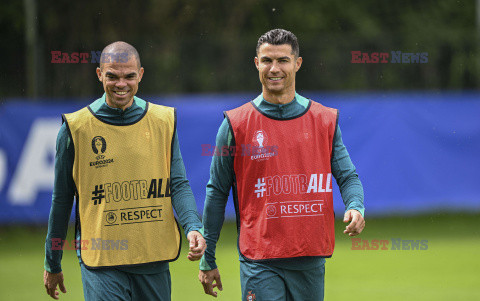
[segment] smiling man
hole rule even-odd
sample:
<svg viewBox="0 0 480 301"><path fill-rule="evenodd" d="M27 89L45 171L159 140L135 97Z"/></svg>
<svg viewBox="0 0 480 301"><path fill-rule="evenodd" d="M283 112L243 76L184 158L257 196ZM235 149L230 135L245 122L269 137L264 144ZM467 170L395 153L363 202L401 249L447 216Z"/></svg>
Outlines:
<svg viewBox="0 0 480 301"><path fill-rule="evenodd" d="M103 84L106 95L106 102L110 107L124 109L131 106L134 100L134 96L137 93L139 84L143 76L144 70L140 63L140 59L138 53L134 47L129 47L125 44L119 42L108 45L103 51L100 62L100 67L96 71L98 78Z"/></svg>
<svg viewBox="0 0 480 301"><path fill-rule="evenodd" d="M45 260L44 284L48 295L55 299L59 297L58 289L66 293L61 265L62 251L57 242L65 240L74 197L76 198L76 236L77 254L80 263L85 300L171 300L171 282L168 262L178 259L180 248L180 231L173 214L174 209L189 241L188 259L193 261L201 258L206 247L204 239L198 231L202 226L191 189L185 173L176 130L176 113L174 108L152 104L135 96L144 73L138 53L134 47L124 42L116 42L107 46L102 53L100 66L96 70L99 81L103 84L105 94L88 106L76 112L62 116L64 121L57 138L55 165L55 178L48 232L45 245L46 254Z"/></svg>
<svg viewBox="0 0 480 301"><path fill-rule="evenodd" d="M345 206L344 222L348 223L344 232L351 236L358 235L364 228L363 188L343 142L338 124L338 111L297 94L295 88L295 76L302 64L297 39L293 33L282 29L274 29L261 36L258 41L254 60L262 87L262 94L250 102L240 107L226 112L216 138L217 147L233 147L239 151L232 156L214 156L212 160L203 217L204 235L207 242L207 249L200 263L199 279L203 286L205 293L216 297L217 293L213 288L223 289L219 271L215 261L216 245L224 219L225 207L229 193L232 187L237 217L242 300L274 300L278 301L303 300L324 300L324 259L332 255L334 247L334 219L332 185L332 174L338 183ZM253 143L259 150L259 155L245 155L240 151ZM265 150L276 147L277 152L270 153Z"/></svg>

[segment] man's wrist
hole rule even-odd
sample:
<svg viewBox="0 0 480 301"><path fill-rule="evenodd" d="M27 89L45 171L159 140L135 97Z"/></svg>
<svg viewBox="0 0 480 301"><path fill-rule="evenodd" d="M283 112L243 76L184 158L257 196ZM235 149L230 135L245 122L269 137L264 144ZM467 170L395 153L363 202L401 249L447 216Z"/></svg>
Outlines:
<svg viewBox="0 0 480 301"><path fill-rule="evenodd" d="M361 208L356 206L350 206L344 210L346 211L344 212L348 212L350 210L355 210L359 212L362 216L363 218L364 216L364 212L365 208Z"/></svg>
<svg viewBox="0 0 480 301"><path fill-rule="evenodd" d="M52 274L56 274L62 272L62 271L61 267L53 268L49 268L46 266L44 266L44 269L48 272Z"/></svg>
<svg viewBox="0 0 480 301"><path fill-rule="evenodd" d="M192 227L194 228L189 229L186 235L188 236L191 232L195 231L198 232L203 236L203 232L201 228L196 227Z"/></svg>
<svg viewBox="0 0 480 301"><path fill-rule="evenodd" d="M61 265L53 265L48 262L47 258L45 258L44 263L44 268L47 272L52 273L58 273L62 272L62 270Z"/></svg>
<svg viewBox="0 0 480 301"><path fill-rule="evenodd" d="M199 269L203 271L206 271L213 270L217 268L217 266L215 262L211 262L210 265L205 258L205 254L201 259L199 265Z"/></svg>

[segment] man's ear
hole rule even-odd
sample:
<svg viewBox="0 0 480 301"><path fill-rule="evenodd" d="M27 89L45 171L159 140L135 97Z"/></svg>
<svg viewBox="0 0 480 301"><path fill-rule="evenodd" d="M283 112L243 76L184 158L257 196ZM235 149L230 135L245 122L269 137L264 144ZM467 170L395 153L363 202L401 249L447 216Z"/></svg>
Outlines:
<svg viewBox="0 0 480 301"><path fill-rule="evenodd" d="M298 57L296 60L296 64L295 71L296 73L300 68L302 64L303 60L303 58L302 57Z"/></svg>
<svg viewBox="0 0 480 301"><path fill-rule="evenodd" d="M96 69L97 76L100 82L102 82L102 72L100 68L98 66Z"/></svg>
<svg viewBox="0 0 480 301"><path fill-rule="evenodd" d="M144 69L142 66L139 71L139 83L141 81L144 73Z"/></svg>
<svg viewBox="0 0 480 301"><path fill-rule="evenodd" d="M258 57L255 57L254 60L255 65L258 71L259 67L259 61Z"/></svg>

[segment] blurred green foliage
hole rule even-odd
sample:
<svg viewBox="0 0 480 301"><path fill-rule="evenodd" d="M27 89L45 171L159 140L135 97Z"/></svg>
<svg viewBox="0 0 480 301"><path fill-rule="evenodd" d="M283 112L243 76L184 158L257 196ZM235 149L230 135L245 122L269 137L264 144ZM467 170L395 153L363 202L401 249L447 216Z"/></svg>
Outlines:
<svg viewBox="0 0 480 301"><path fill-rule="evenodd" d="M94 73L95 64L51 64L51 51L74 52L100 51L108 44L117 40L129 42L138 49L146 72L140 88L142 94L260 91L260 86L253 60L257 40L260 35L273 28L285 28L295 33L299 39L301 55L305 62L297 76L297 90L472 89L478 87L480 72L477 59L479 34L476 26L475 1L365 1L326 0L272 1L246 0L242 1L202 0L121 1L107 0L103 1L37 1L37 41L39 97L52 97L97 96L103 91ZM0 7L1 66L0 97L26 96L25 21L24 1L2 0ZM366 52L428 52L428 64L351 64L351 53L355 50Z"/></svg>

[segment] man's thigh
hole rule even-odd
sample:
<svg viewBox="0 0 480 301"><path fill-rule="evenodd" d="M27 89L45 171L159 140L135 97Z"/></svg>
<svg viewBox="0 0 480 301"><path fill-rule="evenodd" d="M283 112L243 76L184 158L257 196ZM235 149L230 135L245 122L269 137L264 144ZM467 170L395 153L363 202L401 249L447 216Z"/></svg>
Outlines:
<svg viewBox="0 0 480 301"><path fill-rule="evenodd" d="M81 269L84 297L86 301L95 301L99 300L106 301L114 300L123 301L130 301L131 299L130 281L127 274L112 268L98 269L88 269L81 263Z"/></svg>
<svg viewBox="0 0 480 301"><path fill-rule="evenodd" d="M306 270L293 270L281 268L262 263L246 262L240 262L240 267L242 294L242 300L295 301L300 300L305 301L309 300L314 301L322 301L324 298L324 283L325 269L324 265Z"/></svg>
<svg viewBox="0 0 480 301"><path fill-rule="evenodd" d="M160 273L154 274L128 274L131 280L132 300L146 300L171 301L171 281L170 272L168 269L165 271Z"/></svg>
<svg viewBox="0 0 480 301"><path fill-rule="evenodd" d="M242 296L242 300L253 301L251 300L264 301L286 301L287 293L283 277L283 271L274 267L271 267L265 264L249 262L240 262L240 269Z"/></svg>
<svg viewBox="0 0 480 301"><path fill-rule="evenodd" d="M288 298L286 300L318 301L324 301L324 286L325 266L323 265L320 267L318 267L307 270L285 270L285 280Z"/></svg>
<svg viewBox="0 0 480 301"><path fill-rule="evenodd" d="M112 268L98 269L87 269L82 263L81 267L84 296L86 301L95 300L116 300L123 301L147 300L171 301L171 279L169 270L155 274L137 274L129 273Z"/></svg>

